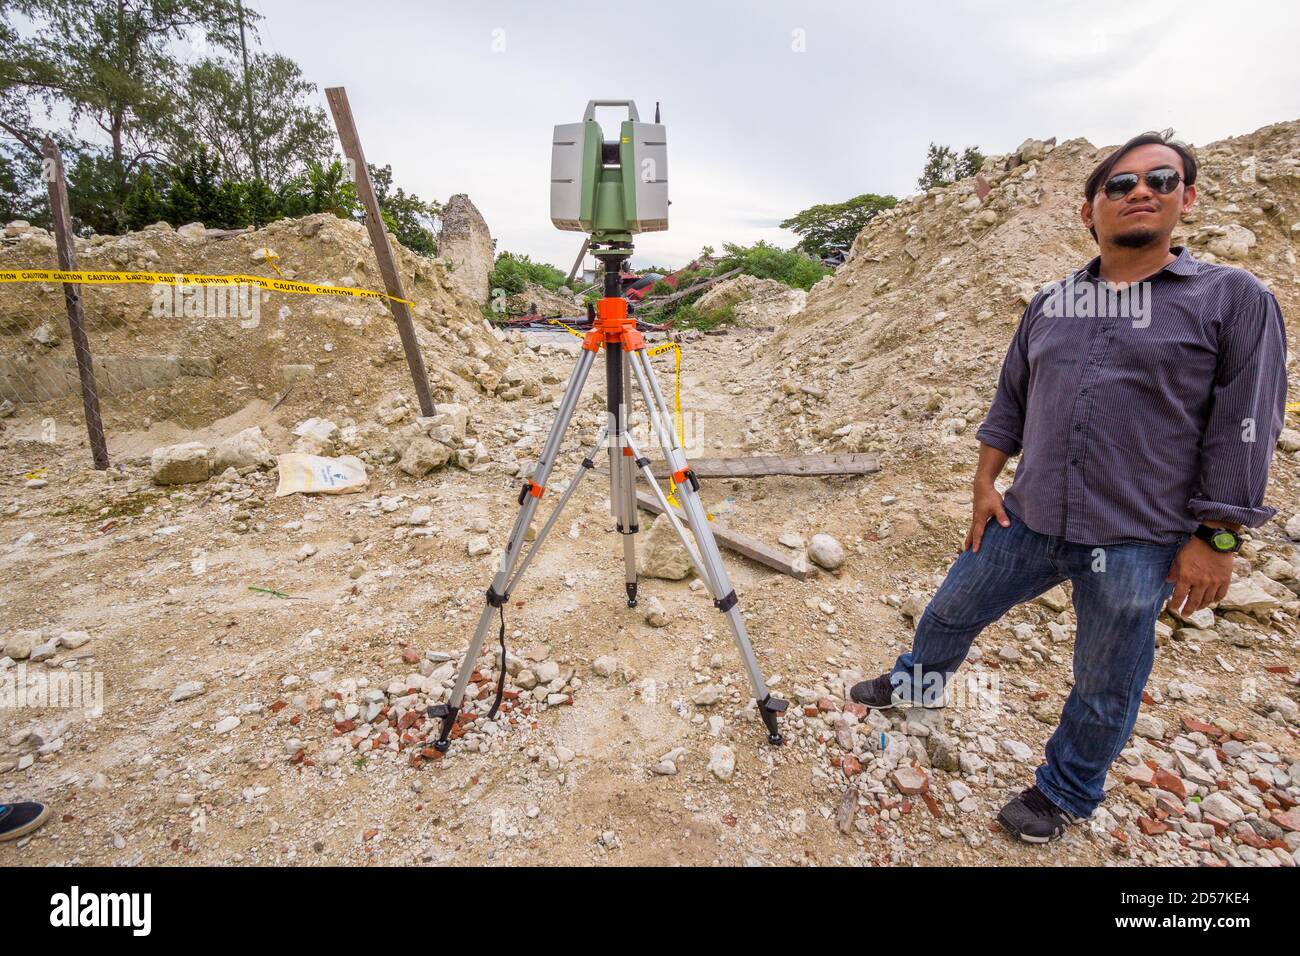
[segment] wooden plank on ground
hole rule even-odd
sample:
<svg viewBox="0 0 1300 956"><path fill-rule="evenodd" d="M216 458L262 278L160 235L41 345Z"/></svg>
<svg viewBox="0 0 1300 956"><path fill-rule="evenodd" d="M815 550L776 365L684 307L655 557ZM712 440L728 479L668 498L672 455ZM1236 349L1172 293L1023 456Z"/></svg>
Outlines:
<svg viewBox="0 0 1300 956"><path fill-rule="evenodd" d="M688 463L698 478L715 478L757 477L771 475L812 476L868 474L880 471L878 454L873 453L831 454L795 456L779 456L767 455L693 459ZM669 473L667 463L661 460L653 463L652 470L656 477L665 478Z"/></svg>
<svg viewBox="0 0 1300 956"><path fill-rule="evenodd" d="M710 525L715 539L719 545L781 572L798 580L805 580L811 573L806 561L799 563L789 556L790 552L778 550L755 538L733 529L723 527L712 521ZM637 502L639 507L657 515L662 513L663 509L658 500L648 491L637 490ZM685 516L681 509L674 509L678 517L685 523Z"/></svg>

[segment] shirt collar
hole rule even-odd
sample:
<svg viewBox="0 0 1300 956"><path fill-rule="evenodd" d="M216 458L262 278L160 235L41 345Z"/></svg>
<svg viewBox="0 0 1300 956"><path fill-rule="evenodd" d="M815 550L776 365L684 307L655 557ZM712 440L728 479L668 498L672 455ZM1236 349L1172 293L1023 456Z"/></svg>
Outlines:
<svg viewBox="0 0 1300 956"><path fill-rule="evenodd" d="M1171 246L1170 251L1175 253L1177 258L1148 279L1153 279L1167 272L1181 276L1188 276L1195 275L1199 268L1199 262L1191 254L1186 246ZM1085 275L1094 280L1099 279L1101 257L1096 255L1077 275Z"/></svg>

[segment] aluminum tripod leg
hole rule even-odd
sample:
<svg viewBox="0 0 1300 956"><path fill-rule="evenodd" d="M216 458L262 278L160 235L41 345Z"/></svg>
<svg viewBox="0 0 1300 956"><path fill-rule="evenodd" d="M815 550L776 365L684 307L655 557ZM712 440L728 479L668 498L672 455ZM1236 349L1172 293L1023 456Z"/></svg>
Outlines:
<svg viewBox="0 0 1300 956"><path fill-rule="evenodd" d="M602 428L591 451L581 462L574 476L556 504L550 515L510 579L506 589L507 594L512 593L518 583L523 577L534 556L536 555L585 474L594 467L596 455L605 442L607 430Z"/></svg>
<svg viewBox="0 0 1300 956"><path fill-rule="evenodd" d="M630 436L628 440L634 456L635 464L642 472L685 550L702 581L708 582L710 578L709 573L692 538L683 524L681 516L677 510L671 506L651 470L649 460L643 457Z"/></svg>
<svg viewBox="0 0 1300 956"><path fill-rule="evenodd" d="M625 570L625 584L628 608L636 607L638 582L635 542L639 527L635 490L635 473L631 455L629 424L631 405L631 385L629 352L621 350L620 374L623 385L622 393L623 399L619 412L621 418L620 435L624 440L618 450L618 466L620 470L619 488L624 526L622 534Z"/></svg>
<svg viewBox="0 0 1300 956"><path fill-rule="evenodd" d="M473 637L465 653L455 685L447 702L429 707L428 716L441 718L439 737L434 746L440 753L447 750L451 733L462 704L467 683L474 669L494 613L499 613L508 599L512 571L522 549L526 532L536 512L541 496L575 410L595 357L595 352L582 349L530 481L521 490L519 501L520 507L497 572L486 596L486 601Z"/></svg>
<svg viewBox="0 0 1300 956"><path fill-rule="evenodd" d="M615 520L616 531L623 539L625 574L625 587L628 607L635 607L637 602L637 580L634 536L638 527L636 509L628 509L633 475L625 456L626 444L628 380L628 354L619 343L609 342L606 346L607 426L609 432L610 498L611 513Z"/></svg>
<svg viewBox="0 0 1300 956"><path fill-rule="evenodd" d="M777 717L787 709L787 702L771 696L747 635L743 619L737 606L737 598L699 496L699 482L688 468L684 454L670 425L671 417L647 357L642 350L631 353L631 369L650 410L652 421L672 473L686 472L686 481L678 481L678 490L689 526L698 546L702 564L708 572L706 579L714 598L714 604L725 615L754 692L760 715L768 731L769 743L779 744L782 740L777 723ZM647 460L640 466L648 481L654 483Z"/></svg>

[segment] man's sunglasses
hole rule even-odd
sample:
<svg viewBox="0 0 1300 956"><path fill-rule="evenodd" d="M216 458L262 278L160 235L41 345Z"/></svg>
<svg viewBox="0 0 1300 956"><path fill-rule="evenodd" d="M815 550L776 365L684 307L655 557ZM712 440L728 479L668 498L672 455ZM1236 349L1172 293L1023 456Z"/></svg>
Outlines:
<svg viewBox="0 0 1300 956"><path fill-rule="evenodd" d="M1161 167L1149 171L1141 175L1131 172L1121 173L1113 176L1106 181L1103 188L1107 198L1113 201L1121 199L1133 190L1141 179L1145 179L1146 185L1159 194L1168 195L1178 186L1181 176L1177 170L1167 167Z"/></svg>

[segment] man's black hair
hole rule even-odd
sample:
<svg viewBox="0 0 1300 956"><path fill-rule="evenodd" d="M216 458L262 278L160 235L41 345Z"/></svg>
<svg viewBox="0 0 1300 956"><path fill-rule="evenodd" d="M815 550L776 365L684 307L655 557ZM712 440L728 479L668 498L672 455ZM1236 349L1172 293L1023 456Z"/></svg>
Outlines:
<svg viewBox="0 0 1300 956"><path fill-rule="evenodd" d="M1084 186L1085 200L1092 202L1124 155L1136 148L1145 145L1162 145L1171 149L1179 155L1183 164L1182 182L1184 186L1194 185L1197 177L1198 164L1195 154L1190 146L1173 138L1173 129L1166 129L1160 132L1148 131L1133 137L1110 154L1096 166L1089 176ZM1089 227L1092 237L1097 240L1096 227Z"/></svg>

